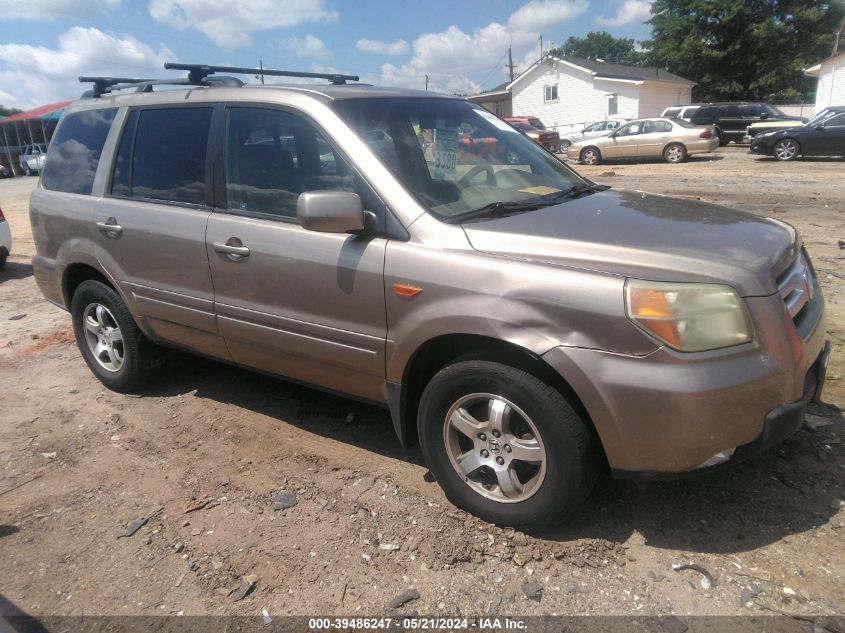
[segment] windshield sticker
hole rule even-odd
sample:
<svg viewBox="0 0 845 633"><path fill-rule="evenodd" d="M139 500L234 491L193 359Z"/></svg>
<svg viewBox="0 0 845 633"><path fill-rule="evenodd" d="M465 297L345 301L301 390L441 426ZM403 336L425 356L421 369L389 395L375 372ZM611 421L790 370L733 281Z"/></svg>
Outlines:
<svg viewBox="0 0 845 633"><path fill-rule="evenodd" d="M545 186L536 186L532 187L526 188L518 190L521 192L538 195L546 195L560 192L561 190L553 187Z"/></svg>
<svg viewBox="0 0 845 633"><path fill-rule="evenodd" d="M437 117L437 123L434 138L434 167L432 178L437 180L441 180L445 179L449 176L454 176L457 166L457 157L458 129L455 127L447 127L447 123L443 117Z"/></svg>
<svg viewBox="0 0 845 633"><path fill-rule="evenodd" d="M519 133L516 130L500 119L491 113L480 109L475 109L476 114L493 124L498 129L507 132Z"/></svg>

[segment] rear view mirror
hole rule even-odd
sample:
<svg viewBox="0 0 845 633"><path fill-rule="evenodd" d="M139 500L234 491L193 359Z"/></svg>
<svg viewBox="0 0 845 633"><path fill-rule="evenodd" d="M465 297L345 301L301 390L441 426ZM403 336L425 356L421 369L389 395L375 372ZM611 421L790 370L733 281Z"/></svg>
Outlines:
<svg viewBox="0 0 845 633"><path fill-rule="evenodd" d="M363 230L365 226L365 217L361 199L356 193L341 191L313 191L300 194L297 201L297 217L300 225L305 229L319 232L338 233L349 233Z"/></svg>

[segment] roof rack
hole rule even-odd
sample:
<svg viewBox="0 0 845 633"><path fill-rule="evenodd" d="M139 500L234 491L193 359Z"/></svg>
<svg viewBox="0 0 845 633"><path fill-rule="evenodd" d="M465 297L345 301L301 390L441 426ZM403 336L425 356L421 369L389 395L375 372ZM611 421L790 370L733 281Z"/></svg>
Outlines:
<svg viewBox="0 0 845 633"><path fill-rule="evenodd" d="M347 75L336 73L318 73L267 69L263 68L252 68L202 65L198 64L186 64L166 62L163 68L175 70L189 70L188 80L199 82L217 72L258 75L306 78L328 79L332 84L341 85L349 81L359 81L359 75Z"/></svg>
<svg viewBox="0 0 845 633"><path fill-rule="evenodd" d="M93 88L82 95L83 98L98 98L107 93L128 88L136 88L136 92L150 92L154 85L232 86L237 87L243 86L244 82L234 77L224 76L211 76L218 72L242 74L327 79L334 85L342 85L348 81L359 81L359 76L334 73L318 73L252 68L173 63L166 62L164 68L170 70L188 70L188 78L168 78L158 79L140 78L79 76L79 81L83 83L93 83Z"/></svg>

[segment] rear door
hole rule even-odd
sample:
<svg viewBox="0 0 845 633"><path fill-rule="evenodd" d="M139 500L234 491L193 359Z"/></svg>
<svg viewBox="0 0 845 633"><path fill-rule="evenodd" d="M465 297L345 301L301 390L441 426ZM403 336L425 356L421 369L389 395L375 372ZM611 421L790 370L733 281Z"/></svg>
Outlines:
<svg viewBox="0 0 845 633"><path fill-rule="evenodd" d="M638 135L638 155L648 157L662 156L663 148L671 141L672 131L672 124L667 121L644 121L642 134Z"/></svg>
<svg viewBox="0 0 845 633"><path fill-rule="evenodd" d="M106 194L98 203L94 214L98 229L98 257L105 269L116 278L133 310L159 338L218 357L230 358L217 331L213 310L214 295L205 244L206 225L211 211L210 166L207 162L209 135L214 109L211 105L180 105L129 110L122 113L122 129Z"/></svg>
<svg viewBox="0 0 845 633"><path fill-rule="evenodd" d="M742 116L740 105L727 105L722 108L719 115L719 127L733 139L743 136L747 125Z"/></svg>
<svg viewBox="0 0 845 633"><path fill-rule="evenodd" d="M207 248L215 289L215 305L220 329L235 362L299 380L378 401L384 401L386 321L383 274L386 241L383 237L322 233L302 229L295 216L299 193L320 190L348 190L361 194L364 206L383 220L385 211L369 188L319 129L302 113L268 106L229 106L222 127L220 157L215 178L223 185L216 190L217 207L208 222Z"/></svg>

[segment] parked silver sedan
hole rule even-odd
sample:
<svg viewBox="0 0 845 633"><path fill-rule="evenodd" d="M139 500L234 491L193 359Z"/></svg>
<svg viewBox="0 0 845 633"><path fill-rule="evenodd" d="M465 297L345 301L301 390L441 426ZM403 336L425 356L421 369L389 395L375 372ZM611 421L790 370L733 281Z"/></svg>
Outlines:
<svg viewBox="0 0 845 633"><path fill-rule="evenodd" d="M567 151L567 158L587 164L597 164L606 159L637 158L654 158L661 157L669 163L683 162L690 154L714 152L719 146L718 137L713 126L695 126L685 121L665 118L635 120L622 126L606 136L582 141L571 145Z"/></svg>
<svg viewBox="0 0 845 633"><path fill-rule="evenodd" d="M618 118L616 119L609 119L595 122L589 125L581 131L568 134L561 134L560 151L565 153L572 144L588 139L605 136L616 129L627 121L627 119Z"/></svg>

